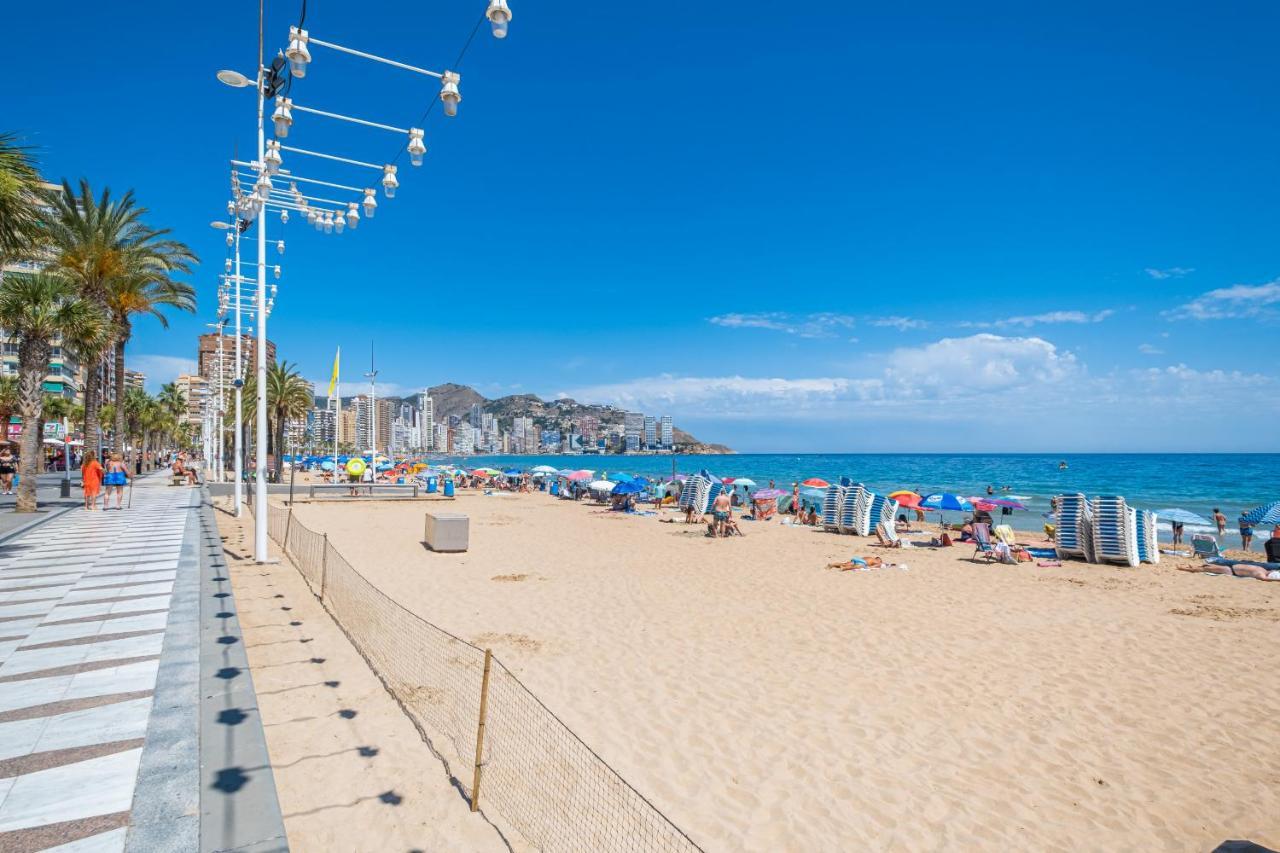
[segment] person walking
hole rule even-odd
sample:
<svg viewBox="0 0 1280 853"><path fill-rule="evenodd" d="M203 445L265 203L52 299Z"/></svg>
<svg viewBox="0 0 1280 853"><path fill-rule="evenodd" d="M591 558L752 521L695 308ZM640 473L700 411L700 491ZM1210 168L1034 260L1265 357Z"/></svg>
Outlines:
<svg viewBox="0 0 1280 853"><path fill-rule="evenodd" d="M1213 519L1217 528L1219 538L1225 535L1227 524L1227 517L1221 512L1220 508L1215 507L1213 510Z"/></svg>
<svg viewBox="0 0 1280 853"><path fill-rule="evenodd" d="M6 495L10 495L14 493L14 477L16 473L16 460L9 448L5 447L0 453L0 493Z"/></svg>
<svg viewBox="0 0 1280 853"><path fill-rule="evenodd" d="M1247 520L1243 512L1238 521L1238 526L1239 532L1242 542L1242 549L1246 551L1250 550L1251 543L1253 536L1253 526L1252 522Z"/></svg>
<svg viewBox="0 0 1280 853"><path fill-rule="evenodd" d="M96 510L97 497L100 493L103 481L104 470L94 454L88 452L83 459L81 467L85 510L90 511Z"/></svg>
<svg viewBox="0 0 1280 853"><path fill-rule="evenodd" d="M108 508L109 502L113 489L116 497L117 511L122 509L124 490L129 480L128 470L123 460L122 454L114 451L111 455L106 467L103 482L107 488L104 497L104 510Z"/></svg>

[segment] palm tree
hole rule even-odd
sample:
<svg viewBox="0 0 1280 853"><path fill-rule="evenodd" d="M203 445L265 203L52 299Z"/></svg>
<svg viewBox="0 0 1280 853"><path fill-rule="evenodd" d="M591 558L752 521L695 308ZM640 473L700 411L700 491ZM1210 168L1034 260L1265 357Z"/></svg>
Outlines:
<svg viewBox="0 0 1280 853"><path fill-rule="evenodd" d="M86 179L80 179L78 196L64 180L62 193L51 196L52 213L48 229L50 243L56 254L53 266L72 280L83 298L98 306L104 315L109 313L109 293L112 282L138 274L161 280L176 272L188 272L195 257L187 245L170 238L168 229L152 229L141 220L148 211L138 205L131 190L117 200L107 188L96 199ZM101 450L100 410L102 397L97 375L103 350L81 354L82 360L89 369L90 380L85 389L85 418L86 450L97 453Z"/></svg>
<svg viewBox="0 0 1280 853"><path fill-rule="evenodd" d="M34 253L40 241L41 223L42 183L29 148L19 145L15 133L0 133L0 282L3 282L3 269L6 262L27 257Z"/></svg>
<svg viewBox="0 0 1280 853"><path fill-rule="evenodd" d="M19 408L23 422L19 471L20 479L16 512L36 512L36 467L41 447L43 385L54 338L59 335L69 338L90 339L96 329L101 334L104 325L102 316L91 303L80 297L74 284L64 277L46 273L32 275L10 275L0 286L0 325L19 339Z"/></svg>
<svg viewBox="0 0 1280 853"><path fill-rule="evenodd" d="M183 394L174 383L167 383L162 386L157 398L164 408L173 414L177 418L185 414L187 410L187 403Z"/></svg>
<svg viewBox="0 0 1280 853"><path fill-rule="evenodd" d="M281 471L286 421L304 417L314 403L310 385L299 374L296 366L286 362L274 362L267 367L266 397L269 426L267 452L276 456L276 476ZM247 399L256 399L256 377L249 376L242 392ZM252 406L245 406L243 414L245 425L252 424L255 417Z"/></svg>
<svg viewBox="0 0 1280 853"><path fill-rule="evenodd" d="M114 278L107 283L107 304L112 322L115 376L115 399L125 398L125 348L132 335L133 316L150 315L158 319L164 328L168 328L168 321L162 309L166 306L194 313L196 305L195 291L189 284L173 281L165 272L149 269L134 274ZM124 431L124 410L119 408L116 412L115 427L117 434Z"/></svg>

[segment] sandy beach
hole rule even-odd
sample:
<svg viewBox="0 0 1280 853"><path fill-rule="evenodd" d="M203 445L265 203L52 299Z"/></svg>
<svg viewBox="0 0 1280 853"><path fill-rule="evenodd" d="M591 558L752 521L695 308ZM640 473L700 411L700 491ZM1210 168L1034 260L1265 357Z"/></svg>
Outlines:
<svg viewBox="0 0 1280 853"><path fill-rule="evenodd" d="M707 850L818 850L839 847L1207 850L1230 838L1280 846L1280 718L1271 711L1279 681L1269 654L1280 627L1280 584L1182 573L1170 562L1138 569L1068 563L1060 568L970 563L971 547L883 551L867 540L770 523L743 523L747 537L722 540L704 538L702 527L608 513L541 494L485 496L466 491L453 503L300 503L295 517L330 540L362 574L406 608L493 652L580 736ZM424 511L434 508L469 514L472 548L465 554L431 554L421 543ZM843 573L823 566L855 555L887 557L907 567Z"/></svg>

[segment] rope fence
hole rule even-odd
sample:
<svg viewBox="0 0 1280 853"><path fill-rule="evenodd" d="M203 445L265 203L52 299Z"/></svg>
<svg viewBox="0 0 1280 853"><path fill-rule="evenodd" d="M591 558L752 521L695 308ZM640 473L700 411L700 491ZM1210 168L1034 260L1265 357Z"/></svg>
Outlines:
<svg viewBox="0 0 1280 853"><path fill-rule="evenodd" d="M492 810L533 845L545 851L698 851L702 849L626 781L534 695L504 664L488 652L413 614L367 580L321 535L301 524L286 507L268 505L268 532L302 574L312 591L410 719L471 802L472 810Z"/></svg>

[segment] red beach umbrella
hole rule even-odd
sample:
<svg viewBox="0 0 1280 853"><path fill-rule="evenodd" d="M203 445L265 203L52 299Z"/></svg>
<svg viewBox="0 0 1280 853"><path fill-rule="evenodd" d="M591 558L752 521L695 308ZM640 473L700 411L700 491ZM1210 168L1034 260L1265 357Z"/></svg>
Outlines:
<svg viewBox="0 0 1280 853"><path fill-rule="evenodd" d="M801 485L806 487L825 488L831 485L826 481L816 477L813 477L802 481Z"/></svg>

